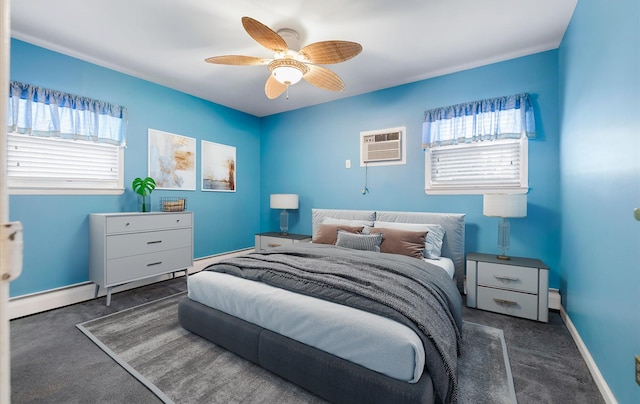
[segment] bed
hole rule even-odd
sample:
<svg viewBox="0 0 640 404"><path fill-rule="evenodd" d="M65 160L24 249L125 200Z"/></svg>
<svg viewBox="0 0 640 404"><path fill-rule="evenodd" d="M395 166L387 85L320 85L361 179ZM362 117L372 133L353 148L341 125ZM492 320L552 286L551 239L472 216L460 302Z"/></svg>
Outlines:
<svg viewBox="0 0 640 404"><path fill-rule="evenodd" d="M331 402L365 403L455 403L461 322L461 297L464 275L464 214L317 209L312 209L313 242L296 244L225 260L189 277L188 296L179 302L179 320L184 328L251 361Z"/></svg>

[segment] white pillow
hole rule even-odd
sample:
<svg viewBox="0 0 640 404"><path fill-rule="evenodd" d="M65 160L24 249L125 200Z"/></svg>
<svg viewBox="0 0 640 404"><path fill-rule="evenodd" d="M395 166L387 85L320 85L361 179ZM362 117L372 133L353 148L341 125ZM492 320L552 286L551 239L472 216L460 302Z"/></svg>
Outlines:
<svg viewBox="0 0 640 404"><path fill-rule="evenodd" d="M440 257L444 235L445 235L445 231L443 227L437 224L397 223L399 222L385 222L375 221L373 228L384 228L397 229L411 231L428 231L425 241L424 257L427 258L436 259Z"/></svg>

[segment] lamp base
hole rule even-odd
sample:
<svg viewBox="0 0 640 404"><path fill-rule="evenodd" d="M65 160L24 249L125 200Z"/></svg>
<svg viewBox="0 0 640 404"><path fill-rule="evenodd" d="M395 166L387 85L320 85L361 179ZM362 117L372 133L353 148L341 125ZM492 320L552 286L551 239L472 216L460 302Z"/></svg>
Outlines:
<svg viewBox="0 0 640 404"><path fill-rule="evenodd" d="M287 235L288 227L288 214L286 209L282 209L281 213L280 214L280 225L281 235Z"/></svg>
<svg viewBox="0 0 640 404"><path fill-rule="evenodd" d="M498 225L498 246L502 254L496 256L499 260L510 260L510 257L506 256L506 252L508 251L510 243L509 244L510 232L510 223L506 218L502 218Z"/></svg>

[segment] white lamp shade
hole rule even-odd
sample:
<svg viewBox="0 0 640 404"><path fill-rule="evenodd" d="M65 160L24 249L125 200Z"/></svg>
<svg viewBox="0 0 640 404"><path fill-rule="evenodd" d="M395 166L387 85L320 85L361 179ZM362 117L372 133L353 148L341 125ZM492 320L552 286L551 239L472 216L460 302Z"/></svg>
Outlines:
<svg viewBox="0 0 640 404"><path fill-rule="evenodd" d="M506 218L511 218L526 217L527 213L527 194L485 194L483 197L483 214L486 216Z"/></svg>
<svg viewBox="0 0 640 404"><path fill-rule="evenodd" d="M270 208L275 209L298 209L299 205L298 194L270 194Z"/></svg>

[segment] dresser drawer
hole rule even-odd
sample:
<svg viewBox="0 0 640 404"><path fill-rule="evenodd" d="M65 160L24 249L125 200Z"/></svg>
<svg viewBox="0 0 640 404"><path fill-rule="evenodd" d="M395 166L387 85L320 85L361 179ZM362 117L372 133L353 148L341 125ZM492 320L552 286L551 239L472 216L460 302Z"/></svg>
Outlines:
<svg viewBox="0 0 640 404"><path fill-rule="evenodd" d="M260 236L260 249L265 249L277 247L284 245L288 245L293 244L294 240L285 238L274 237L268 236Z"/></svg>
<svg viewBox="0 0 640 404"><path fill-rule="evenodd" d="M478 262L477 279L478 285L488 286L536 294L538 293L538 268L523 267L483 262Z"/></svg>
<svg viewBox="0 0 640 404"><path fill-rule="evenodd" d="M190 247L137 255L107 260L106 281L107 285L115 285L140 279L151 276L158 275L190 267L193 262L192 253L192 249Z"/></svg>
<svg viewBox="0 0 640 404"><path fill-rule="evenodd" d="M106 219L106 234L113 234L129 232L137 232L171 228L192 227L191 219L192 217L190 213L162 213L160 214L150 213L145 214L108 216Z"/></svg>
<svg viewBox="0 0 640 404"><path fill-rule="evenodd" d="M490 311L536 320L538 319L538 296L530 294L515 292L511 291L480 286L477 287L477 308Z"/></svg>
<svg viewBox="0 0 640 404"><path fill-rule="evenodd" d="M111 259L136 255L152 253L154 252L191 246L191 242L192 232L190 228L150 232L111 235L106 237L107 249L107 259Z"/></svg>

